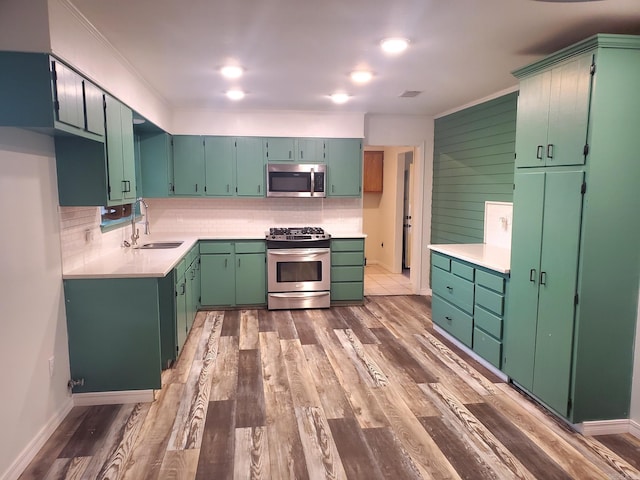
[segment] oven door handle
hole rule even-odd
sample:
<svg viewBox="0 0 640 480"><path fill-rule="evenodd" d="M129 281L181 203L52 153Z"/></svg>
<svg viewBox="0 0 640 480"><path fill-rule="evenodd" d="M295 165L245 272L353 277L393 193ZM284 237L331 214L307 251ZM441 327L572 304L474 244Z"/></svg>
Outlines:
<svg viewBox="0 0 640 480"><path fill-rule="evenodd" d="M305 258L314 257L330 254L330 249L313 250L309 251L304 249L278 249L276 250L268 250L268 255L283 256L289 256L293 255L300 256L304 256Z"/></svg>
<svg viewBox="0 0 640 480"><path fill-rule="evenodd" d="M314 292L309 291L305 292L297 292L275 293L269 293L269 296L279 298L300 298L319 297L329 295L329 292L325 291Z"/></svg>

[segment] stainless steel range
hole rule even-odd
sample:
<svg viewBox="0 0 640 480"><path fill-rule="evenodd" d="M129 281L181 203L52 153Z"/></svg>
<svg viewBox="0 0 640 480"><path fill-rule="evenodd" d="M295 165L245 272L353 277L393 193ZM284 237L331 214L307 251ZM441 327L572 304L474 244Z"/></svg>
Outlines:
<svg viewBox="0 0 640 480"><path fill-rule="evenodd" d="M330 236L320 227L290 227L288 228L271 228L266 237L267 247L268 309L278 309L328 308L330 304Z"/></svg>

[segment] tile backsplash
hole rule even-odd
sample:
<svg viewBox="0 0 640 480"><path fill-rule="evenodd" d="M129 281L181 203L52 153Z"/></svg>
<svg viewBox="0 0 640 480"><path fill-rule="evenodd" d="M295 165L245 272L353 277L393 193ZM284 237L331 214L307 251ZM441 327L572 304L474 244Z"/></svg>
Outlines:
<svg viewBox="0 0 640 480"><path fill-rule="evenodd" d="M260 235L273 226L322 226L331 234L362 233L362 200L358 198L301 199L279 198L234 198L230 199L210 198L171 198L167 199L146 199L149 206L149 220L152 235L177 232L201 234ZM118 249L131 233L130 228L124 227L102 234L100 227L100 207L59 207L63 270L69 270L88 262L104 253L106 249Z"/></svg>

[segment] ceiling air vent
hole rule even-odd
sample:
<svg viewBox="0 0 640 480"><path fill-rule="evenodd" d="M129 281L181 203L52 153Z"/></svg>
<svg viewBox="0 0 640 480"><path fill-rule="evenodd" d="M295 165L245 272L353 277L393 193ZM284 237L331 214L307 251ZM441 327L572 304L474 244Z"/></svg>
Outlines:
<svg viewBox="0 0 640 480"><path fill-rule="evenodd" d="M412 98L417 96L421 94L423 92L419 91L406 90L398 96L401 98Z"/></svg>

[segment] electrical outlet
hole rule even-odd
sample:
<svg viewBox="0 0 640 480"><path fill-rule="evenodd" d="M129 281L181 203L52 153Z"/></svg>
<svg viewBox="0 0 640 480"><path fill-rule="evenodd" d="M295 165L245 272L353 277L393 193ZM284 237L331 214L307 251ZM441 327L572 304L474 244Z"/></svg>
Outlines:
<svg viewBox="0 0 640 480"><path fill-rule="evenodd" d="M49 373L50 377L53 377L54 373L55 361L55 357L53 356L51 356L48 361L49 369Z"/></svg>

